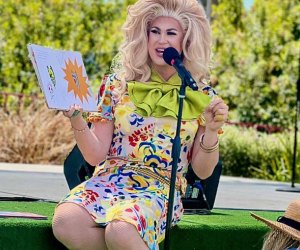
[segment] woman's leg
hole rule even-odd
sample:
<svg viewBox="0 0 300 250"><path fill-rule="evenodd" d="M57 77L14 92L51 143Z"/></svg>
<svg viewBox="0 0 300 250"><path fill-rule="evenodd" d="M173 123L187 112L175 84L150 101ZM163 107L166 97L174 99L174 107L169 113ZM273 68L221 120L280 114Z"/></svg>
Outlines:
<svg viewBox="0 0 300 250"><path fill-rule="evenodd" d="M54 236L63 244L69 249L78 250L107 250L106 244L104 238L104 229L99 228L86 210L78 205L71 203L61 203L56 209L54 216L52 225Z"/></svg>
<svg viewBox="0 0 300 250"><path fill-rule="evenodd" d="M136 227L129 223L117 220L115 220L110 223L107 226L105 230L105 239L107 246L109 250L149 250L145 243L140 236L140 235L137 230Z"/></svg>

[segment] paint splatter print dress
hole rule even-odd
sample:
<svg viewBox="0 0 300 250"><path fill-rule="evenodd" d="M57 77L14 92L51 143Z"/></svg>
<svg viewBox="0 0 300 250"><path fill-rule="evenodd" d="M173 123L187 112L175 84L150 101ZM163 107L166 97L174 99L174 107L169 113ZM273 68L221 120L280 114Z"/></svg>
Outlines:
<svg viewBox="0 0 300 250"><path fill-rule="evenodd" d="M176 130L176 118L172 117L175 112L174 98L178 98L178 86L181 82L178 76L174 76L166 83L159 75L153 72L150 84L134 82L128 85L128 90L118 98L114 93L114 89L119 81L114 74L110 75L103 80L100 88L98 102L99 112L90 114L88 120L92 122L101 122L101 120L113 120L115 125L111 147L107 159L96 166L93 177L73 189L61 202L74 202L85 208L100 227L105 227L111 220L119 220L129 222L135 226L143 239L151 250L158 249L158 245L164 238L166 223L166 214L169 190L169 182L164 180L169 179L172 162L171 152L172 148L172 140L175 136ZM183 208L180 197L185 192L186 182L183 176L187 169L191 156L193 141L199 126L199 119L191 119L182 122L181 131L181 148L174 203L173 226L179 221L183 213ZM209 95L201 93L204 101L200 102L202 112L208 103L207 96L215 95L211 88L207 87L202 90ZM186 114L193 113L193 106L186 102Z"/></svg>

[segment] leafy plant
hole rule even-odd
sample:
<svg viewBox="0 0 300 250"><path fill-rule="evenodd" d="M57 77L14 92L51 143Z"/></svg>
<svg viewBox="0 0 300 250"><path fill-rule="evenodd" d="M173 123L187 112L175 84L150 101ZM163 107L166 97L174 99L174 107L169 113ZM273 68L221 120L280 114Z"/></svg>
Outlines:
<svg viewBox="0 0 300 250"><path fill-rule="evenodd" d="M277 134L273 136L276 138L276 144L278 148L278 153L273 156L274 158L270 159L269 166L264 165L260 168L252 168L255 172L255 176L259 178L272 180L285 181L290 181L292 176L292 169L294 154L294 142L293 144L294 139L292 133L285 132L287 133ZM298 152L296 155L296 171L299 175L298 179L300 179L300 170L299 166L300 160L300 156ZM266 145L267 149L268 152L268 145ZM297 165L298 162L298 167Z"/></svg>
<svg viewBox="0 0 300 250"><path fill-rule="evenodd" d="M283 181L287 181L291 180L291 171L293 156L293 133L289 132L270 134L261 133L251 128L242 128L234 126L226 126L225 130L225 134L221 136L220 152L223 165L223 174L228 175L235 176L252 177L271 180ZM296 171L298 175L297 179L300 180L300 143L298 143L296 164L297 168Z"/></svg>
<svg viewBox="0 0 300 250"><path fill-rule="evenodd" d="M263 124L271 124L288 128L292 125L295 117L296 93L296 82L299 76L298 70L300 43L300 5L298 0L275 0L255 1L252 9L248 12L244 11L241 1L229 1L221 0L219 5L214 6L212 27L214 40L214 68L212 72L213 82L220 94L228 103L237 116L235 120Z"/></svg>
<svg viewBox="0 0 300 250"><path fill-rule="evenodd" d="M39 89L32 65L28 58L27 43L34 43L59 49L72 50L76 50L81 52L87 69L87 73L93 86L98 86L103 74L109 70L109 66L122 38L121 26L123 22L128 1L114 0L115 1L95 0L86 1L68 0L40 0L32 1L10 0L0 0L0 88L2 91L22 93L38 93Z"/></svg>

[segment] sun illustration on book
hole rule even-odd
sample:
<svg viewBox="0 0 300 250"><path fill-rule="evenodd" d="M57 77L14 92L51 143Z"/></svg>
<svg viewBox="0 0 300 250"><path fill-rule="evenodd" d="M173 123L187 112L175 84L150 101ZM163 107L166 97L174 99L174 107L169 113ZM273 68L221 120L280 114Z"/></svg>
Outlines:
<svg viewBox="0 0 300 250"><path fill-rule="evenodd" d="M80 99L82 103L84 97L88 103L88 94L90 97L89 88L88 90L89 87L87 83L87 77L83 77L83 67L81 66L79 67L77 63L76 58L73 64L70 59L64 63L66 63L66 68L62 70L66 73L64 79L67 80L68 84L68 92L74 91L75 97L76 99L77 95Z"/></svg>

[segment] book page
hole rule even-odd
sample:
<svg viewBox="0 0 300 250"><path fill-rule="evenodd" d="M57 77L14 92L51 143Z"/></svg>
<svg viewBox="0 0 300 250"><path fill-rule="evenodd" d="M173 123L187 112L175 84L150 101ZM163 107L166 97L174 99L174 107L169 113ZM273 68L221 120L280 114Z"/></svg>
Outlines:
<svg viewBox="0 0 300 250"><path fill-rule="evenodd" d="M80 105L83 109L83 111L97 111L97 106L96 99L91 89L81 55L79 52L70 51L56 50L38 45L30 44L28 48L31 60L36 73L39 84L44 95L49 109L68 110L71 105L76 104Z"/></svg>

